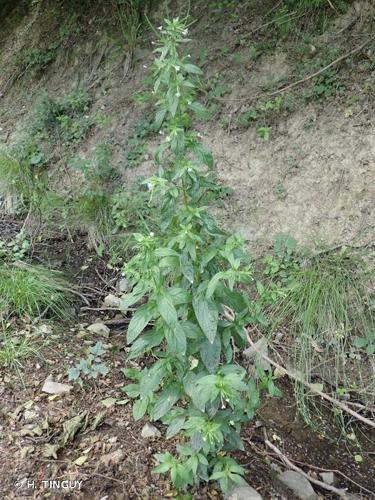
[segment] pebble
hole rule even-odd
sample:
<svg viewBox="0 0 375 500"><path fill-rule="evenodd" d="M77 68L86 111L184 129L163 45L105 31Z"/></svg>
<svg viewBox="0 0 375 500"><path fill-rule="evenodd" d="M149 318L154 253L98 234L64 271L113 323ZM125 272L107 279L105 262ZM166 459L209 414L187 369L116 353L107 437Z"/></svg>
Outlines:
<svg viewBox="0 0 375 500"><path fill-rule="evenodd" d="M292 470L288 470L278 475L278 479L282 485L286 487L291 492L300 500L317 500L318 497L308 480L304 476L297 472Z"/></svg>
<svg viewBox="0 0 375 500"><path fill-rule="evenodd" d="M146 423L142 429L141 434L142 437L145 438L150 438L161 437L161 432L156 427L149 423Z"/></svg>
<svg viewBox="0 0 375 500"><path fill-rule="evenodd" d="M324 483L328 484L329 485L334 485L335 481L335 476L333 472L321 472L320 475Z"/></svg>
<svg viewBox="0 0 375 500"><path fill-rule="evenodd" d="M116 465L120 462L125 458L125 454L123 450L119 449L104 455L100 458L100 462L107 467L111 465Z"/></svg>
<svg viewBox="0 0 375 500"><path fill-rule="evenodd" d="M105 306L110 308L114 308L118 309L120 305L120 299L114 295L112 294L108 294L104 299L104 304Z"/></svg>
<svg viewBox="0 0 375 500"><path fill-rule="evenodd" d="M118 288L121 293L125 293L130 292L131 288L129 281L125 278L121 278L118 283Z"/></svg>
<svg viewBox="0 0 375 500"><path fill-rule="evenodd" d="M37 412L29 410L25 410L23 416L25 421L31 421L37 418L38 414Z"/></svg>
<svg viewBox="0 0 375 500"><path fill-rule="evenodd" d="M261 495L253 488L250 486L246 484L236 487L232 490L225 496L225 500L263 500Z"/></svg>
<svg viewBox="0 0 375 500"><path fill-rule="evenodd" d="M87 328L87 330L95 334L108 338L110 333L110 329L103 323L99 322L95 322L97 323L94 323Z"/></svg>
<svg viewBox="0 0 375 500"><path fill-rule="evenodd" d="M70 385L53 381L53 379L52 375L49 375L45 381L41 390L46 393L51 394L58 394L56 395L62 394L69 393L73 387Z"/></svg>

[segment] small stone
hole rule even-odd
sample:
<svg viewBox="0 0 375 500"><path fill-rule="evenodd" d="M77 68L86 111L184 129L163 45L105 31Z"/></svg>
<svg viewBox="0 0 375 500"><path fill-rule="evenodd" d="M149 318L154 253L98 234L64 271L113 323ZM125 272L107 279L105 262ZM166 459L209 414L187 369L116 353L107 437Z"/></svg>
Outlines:
<svg viewBox="0 0 375 500"><path fill-rule="evenodd" d="M100 462L107 467L111 465L116 465L120 462L125 458L125 454L123 450L119 449L118 449L101 457Z"/></svg>
<svg viewBox="0 0 375 500"><path fill-rule="evenodd" d="M129 281L125 278L121 278L118 283L118 288L121 293L125 293L130 292L131 288Z"/></svg>
<svg viewBox="0 0 375 500"><path fill-rule="evenodd" d="M156 427L149 423L146 423L142 429L141 434L142 437L145 438L150 438L161 437L161 432Z"/></svg>
<svg viewBox="0 0 375 500"><path fill-rule="evenodd" d="M25 410L25 411L23 415L25 421L31 421L37 418L38 414L37 412L29 410Z"/></svg>
<svg viewBox="0 0 375 500"><path fill-rule="evenodd" d="M266 338L262 337L256 342L248 348L243 351L243 355L251 362L253 363L257 362L262 369L266 371L271 369L271 367L269 362L262 357L264 356L268 356L268 343Z"/></svg>
<svg viewBox="0 0 375 500"><path fill-rule="evenodd" d="M87 328L87 330L95 334L108 338L110 333L110 329L103 323L99 322L95 323L94 323Z"/></svg>
<svg viewBox="0 0 375 500"><path fill-rule="evenodd" d="M55 394L59 395L62 394L69 393L73 387L70 385L62 383L54 382L52 376L53 375L49 375L45 381L42 388L42 392L44 392L50 394Z"/></svg>
<svg viewBox="0 0 375 500"><path fill-rule="evenodd" d="M108 294L104 299L104 304L106 307L118 309L120 305L120 299L114 295L112 294Z"/></svg>
<svg viewBox="0 0 375 500"><path fill-rule="evenodd" d="M320 475L324 483L328 484L329 485L334 485L336 481L335 480L335 476L333 472L321 472Z"/></svg>
<svg viewBox="0 0 375 500"><path fill-rule="evenodd" d="M246 484L236 487L228 493L225 497L226 500L262 500L262 496L253 488L250 486Z"/></svg>
<svg viewBox="0 0 375 500"><path fill-rule="evenodd" d="M285 471L278 476L280 483L296 496L299 500L317 500L318 497L311 485L309 481L302 475L295 471L289 470Z"/></svg>

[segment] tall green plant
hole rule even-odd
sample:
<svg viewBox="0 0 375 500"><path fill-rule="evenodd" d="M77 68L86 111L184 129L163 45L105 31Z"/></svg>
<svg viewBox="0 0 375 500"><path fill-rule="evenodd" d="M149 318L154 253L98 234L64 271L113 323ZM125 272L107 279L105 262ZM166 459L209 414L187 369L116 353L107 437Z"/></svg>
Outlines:
<svg viewBox="0 0 375 500"><path fill-rule="evenodd" d="M240 435L241 424L252 418L259 399L256 383L235 360L236 349L247 345L245 325L256 320L255 309L247 297L237 289L236 284L251 280L251 270L242 240L236 236L229 236L219 229L203 203L213 186L213 156L200 144L200 135L191 128L193 115L204 113L204 108L196 99L197 79L202 71L190 62L190 56L181 56L177 49L189 41L186 37L188 30L186 23L175 18L160 28L159 45L155 50L156 56L153 68L154 84L153 92L157 100L156 124L164 138L156 153L159 175L149 178L146 182L154 199L160 200L160 225L158 234L135 234L137 252L124 268L127 278L133 282L134 290L121 304L124 311L145 297L147 301L134 314L128 327L127 342L131 345L128 358L132 359L151 352L151 362L141 372L130 368L124 370L125 377L134 381L125 388L128 395L136 399L133 409L134 419L139 420L147 413L151 419L168 425L166 434L168 439L180 432L181 440L176 456L167 453L155 455L160 464L154 472L169 472L175 487L183 488L203 480L218 480L223 490L228 490L235 483L240 482L244 470L226 452L243 448Z"/></svg>

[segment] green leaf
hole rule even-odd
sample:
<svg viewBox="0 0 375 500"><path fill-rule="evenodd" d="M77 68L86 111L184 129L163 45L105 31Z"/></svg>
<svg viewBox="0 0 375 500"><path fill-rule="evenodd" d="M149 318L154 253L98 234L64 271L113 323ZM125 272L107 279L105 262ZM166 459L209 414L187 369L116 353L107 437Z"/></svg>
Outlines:
<svg viewBox="0 0 375 500"><path fill-rule="evenodd" d="M68 371L69 380L71 380L73 381L78 379L80 375L80 369L75 366L73 367L71 367Z"/></svg>
<svg viewBox="0 0 375 500"><path fill-rule="evenodd" d="M168 290L168 294L171 298L172 301L175 306L185 304L187 304L190 300L191 295L190 294L187 290L179 287L173 287Z"/></svg>
<svg viewBox="0 0 375 500"><path fill-rule="evenodd" d="M177 322L177 313L172 301L170 297L166 294L164 294L160 299L158 304L158 308L161 315L163 319L168 326L173 327Z"/></svg>
<svg viewBox="0 0 375 500"><path fill-rule="evenodd" d="M140 395L144 397L148 396L157 389L161 381L166 374L166 370L165 365L160 362L156 362L150 370L142 370L142 378L140 379L139 386Z"/></svg>
<svg viewBox="0 0 375 500"><path fill-rule="evenodd" d="M200 352L201 358L209 373L215 373L220 363L221 345L220 339L217 334L212 344L208 339L204 341L201 347Z"/></svg>
<svg viewBox="0 0 375 500"><path fill-rule="evenodd" d="M188 73L195 74L202 74L202 70L198 67L192 64L188 63L187 63L183 65L183 69Z"/></svg>
<svg viewBox="0 0 375 500"><path fill-rule="evenodd" d="M164 107L160 109L159 109L156 114L155 117L155 122L154 122L156 130L159 130L164 120L167 111Z"/></svg>
<svg viewBox="0 0 375 500"><path fill-rule="evenodd" d="M139 308L133 316L129 324L127 335L127 343L129 344L133 342L139 335L144 329L152 318L153 317L153 313L148 303Z"/></svg>
<svg viewBox="0 0 375 500"><path fill-rule="evenodd" d="M129 397L134 398L138 397L140 393L138 384L128 384L122 388L123 392L125 392Z"/></svg>
<svg viewBox="0 0 375 500"><path fill-rule="evenodd" d="M161 395L156 402L153 411L153 420L158 420L168 413L170 410L179 399L180 397L180 391L179 386L173 386L164 390Z"/></svg>
<svg viewBox="0 0 375 500"><path fill-rule="evenodd" d="M198 380L196 385L195 390L192 395L192 399L195 406L202 411L204 411L206 403L214 401L220 392L216 385L217 379L215 375L208 375L203 377Z"/></svg>
<svg viewBox="0 0 375 500"><path fill-rule="evenodd" d="M164 332L161 328L159 329L153 329L144 334L140 337L138 337L132 345L128 353L127 359L133 359L142 355L147 351L158 345L163 341L164 337Z"/></svg>
<svg viewBox="0 0 375 500"><path fill-rule="evenodd" d="M190 339L199 339L202 335L202 331L197 324L194 323L190 321L185 321L180 323L184 331L187 338Z"/></svg>
<svg viewBox="0 0 375 500"><path fill-rule="evenodd" d="M218 310L214 301L209 299L204 298L200 295L193 297L193 308L198 322L201 328L208 339L213 344L216 334L217 330L218 318Z"/></svg>
<svg viewBox="0 0 375 500"><path fill-rule="evenodd" d="M194 268L192 263L187 252L183 252L180 257L180 262L181 270L185 278L192 284L194 280Z"/></svg>
<svg viewBox="0 0 375 500"><path fill-rule="evenodd" d="M145 414L147 410L148 404L148 398L143 398L145 399L139 399L134 403L133 408L133 417L136 421L142 419Z"/></svg>
<svg viewBox="0 0 375 500"><path fill-rule="evenodd" d="M169 257L178 257L179 255L177 252L172 249L163 247L162 247L155 250L155 256L160 257L158 258Z"/></svg>
<svg viewBox="0 0 375 500"><path fill-rule="evenodd" d="M202 118L207 116L207 110L202 104L197 101L193 101L189 106L191 110L192 109L195 112L198 117Z"/></svg>
<svg viewBox="0 0 375 500"><path fill-rule="evenodd" d="M171 464L166 462L163 463L155 467L153 470L154 473L158 473L159 474L164 473L170 470L171 466Z"/></svg>
<svg viewBox="0 0 375 500"><path fill-rule="evenodd" d="M129 307L130 307L137 302L142 299L146 292L146 288L142 285L138 284L133 290L130 294L126 295L124 299L122 299L120 305L120 309L122 312L126 312Z"/></svg>
<svg viewBox="0 0 375 500"><path fill-rule="evenodd" d="M353 342L354 346L360 348L364 347L368 344L368 340L366 338L362 337L358 337L353 340Z"/></svg>
<svg viewBox="0 0 375 500"><path fill-rule="evenodd" d="M166 436L167 440L168 439L174 436L183 428L186 418L183 416L178 416L170 423L167 429Z"/></svg>
<svg viewBox="0 0 375 500"><path fill-rule="evenodd" d="M366 353L369 355L371 355L375 353L375 344L372 344L368 345L366 349Z"/></svg>
<svg viewBox="0 0 375 500"><path fill-rule="evenodd" d="M248 304L245 295L237 291L232 291L222 283L219 283L216 289L216 298L220 299L221 303L230 307L238 312L241 312L248 308Z"/></svg>
<svg viewBox="0 0 375 500"><path fill-rule="evenodd" d="M207 287L206 296L207 299L210 299L213 295L220 281L221 278L222 280L224 273L222 272L217 272L210 281Z"/></svg>
<svg viewBox="0 0 375 500"><path fill-rule="evenodd" d="M180 323L176 323L175 325L171 327L166 329L165 334L166 339L168 344L169 351L175 354L185 355L187 345L185 332Z"/></svg>

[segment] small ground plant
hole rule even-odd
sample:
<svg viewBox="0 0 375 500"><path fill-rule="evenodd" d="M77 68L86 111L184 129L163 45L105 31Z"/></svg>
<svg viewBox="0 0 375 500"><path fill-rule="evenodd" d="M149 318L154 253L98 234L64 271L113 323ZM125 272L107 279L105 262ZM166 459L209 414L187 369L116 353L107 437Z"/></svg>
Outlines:
<svg viewBox="0 0 375 500"><path fill-rule="evenodd" d="M264 270L271 279L271 283L280 287L282 292L276 302L267 312L273 326L272 333L287 323L291 341L291 364L307 382L324 381L324 390L349 388L353 396L357 393L365 400L374 403L374 377L369 368L374 361L374 342L372 334L374 323L373 314L370 309L369 281L373 272L362 256L348 248L343 248L340 252L324 251L317 254L302 256L295 252L295 241L289 238L284 239L285 252L280 254L280 244L277 258L268 257L265 261L266 266ZM308 422L315 425L317 421L316 416L322 412L301 384L296 384L296 397L299 410Z"/></svg>
<svg viewBox="0 0 375 500"><path fill-rule="evenodd" d="M22 316L27 316L33 318L49 311L53 315L60 318L68 316L69 300L69 288L67 283L62 277L60 273L41 267L18 262L12 263L0 263L0 319L13 315Z"/></svg>
<svg viewBox="0 0 375 500"><path fill-rule="evenodd" d="M109 368L106 363L102 362L102 357L105 353L102 342L97 342L94 346L90 347L87 353L87 358L82 358L79 362L69 369L68 373L69 377L69 380L76 381L82 385L82 377L85 377L93 379L97 379L101 375L103 376L109 373Z"/></svg>
<svg viewBox="0 0 375 500"><path fill-rule="evenodd" d="M29 334L23 332L19 334L9 330L3 325L0 328L0 367L4 367L9 370L15 371L22 381L22 375L23 363L30 357L39 357L40 355L38 345L34 338Z"/></svg>
<svg viewBox="0 0 375 500"><path fill-rule="evenodd" d="M60 98L52 98L47 95L42 96L37 103L35 110L34 135L37 134L40 139L48 139L64 141L79 141L85 136L90 127L94 126L95 120L87 114L91 101L90 97L86 90L82 88L77 88L69 94Z"/></svg>
<svg viewBox="0 0 375 500"><path fill-rule="evenodd" d="M227 454L231 450L243 449L240 433L242 423L252 418L259 399L259 392L255 382L235 360L235 348L247 346L246 324L256 321L248 297L240 292L235 285L251 280L251 269L243 242L238 236L229 236L219 229L202 202L211 188L210 171L213 167L212 155L200 144L199 135L192 128L192 114L202 114L202 106L196 99L196 77L201 74L201 70L190 62L189 56L181 56L177 50L187 42L188 26L177 18L160 28L160 41L153 69L155 96L157 100L156 125L165 139L156 152L160 175L145 180L153 199L159 202L159 223L156 234L135 234L137 253L124 267L125 276L133 283L134 289L122 302L123 311L147 296L146 301L131 318L126 340L130 344L129 359L136 358L148 352L152 353L152 362L141 371L131 368L124 369L125 376L134 382L125 387L126 394L136 399L133 409L134 419L140 419L147 413L153 421L159 420L168 425L167 438L180 433L182 442L175 456L165 452L156 456L160 464L154 472L169 472L175 486L181 490L199 481L218 480L224 492L241 480L244 469ZM152 329L145 328L152 322Z"/></svg>

